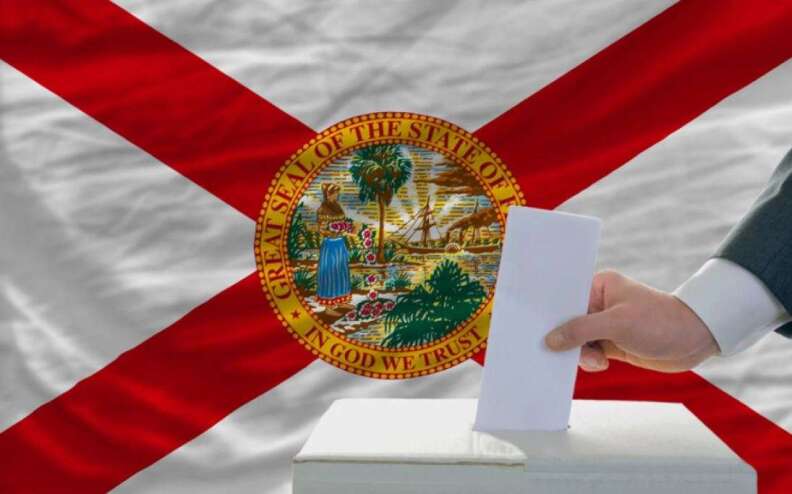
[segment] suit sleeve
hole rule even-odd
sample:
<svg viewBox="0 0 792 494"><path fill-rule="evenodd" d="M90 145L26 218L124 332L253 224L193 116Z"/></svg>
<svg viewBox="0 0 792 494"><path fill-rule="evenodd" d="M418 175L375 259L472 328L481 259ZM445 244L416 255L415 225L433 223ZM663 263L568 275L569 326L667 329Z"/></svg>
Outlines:
<svg viewBox="0 0 792 494"><path fill-rule="evenodd" d="M747 214L731 231L713 256L726 259L745 268L761 280L783 306L788 313L792 314L792 151L789 151L771 177L769 183ZM788 323L777 329L779 333L787 337L792 337L792 323Z"/></svg>

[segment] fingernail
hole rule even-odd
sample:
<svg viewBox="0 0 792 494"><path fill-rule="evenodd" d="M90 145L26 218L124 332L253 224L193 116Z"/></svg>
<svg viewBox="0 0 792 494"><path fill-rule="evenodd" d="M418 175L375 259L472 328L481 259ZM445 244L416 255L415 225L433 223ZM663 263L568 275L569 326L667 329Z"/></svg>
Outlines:
<svg viewBox="0 0 792 494"><path fill-rule="evenodd" d="M581 359L584 365L590 368L598 369L603 367L603 363L598 356L589 354L581 355Z"/></svg>

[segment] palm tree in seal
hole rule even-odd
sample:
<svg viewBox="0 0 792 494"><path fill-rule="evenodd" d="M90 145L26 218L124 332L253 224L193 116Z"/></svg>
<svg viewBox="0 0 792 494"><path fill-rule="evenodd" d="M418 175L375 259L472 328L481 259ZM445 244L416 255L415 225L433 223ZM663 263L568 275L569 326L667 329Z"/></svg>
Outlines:
<svg viewBox="0 0 792 494"><path fill-rule="evenodd" d="M384 226L386 209L398 191L410 178L413 164L409 157L403 155L400 144L382 144L368 146L355 152L351 160L350 173L359 189L359 199L364 203L372 201L377 202L379 215L379 228L377 238L377 261L380 265L385 263L385 235Z"/></svg>

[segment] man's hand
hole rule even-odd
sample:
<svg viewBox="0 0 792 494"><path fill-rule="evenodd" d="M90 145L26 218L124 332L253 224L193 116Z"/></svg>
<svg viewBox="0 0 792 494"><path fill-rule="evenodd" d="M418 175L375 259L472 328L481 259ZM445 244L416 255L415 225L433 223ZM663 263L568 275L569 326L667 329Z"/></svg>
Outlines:
<svg viewBox="0 0 792 494"><path fill-rule="evenodd" d="M707 327L690 308L671 294L659 291L630 279L618 273L605 271L597 274L593 279L588 310L588 315L574 319L550 332L544 340L551 350L562 351L582 346L580 365L584 370L594 372L608 369L608 359L622 360L636 366L666 372L678 372L691 369L709 357L720 352L717 344Z"/></svg>

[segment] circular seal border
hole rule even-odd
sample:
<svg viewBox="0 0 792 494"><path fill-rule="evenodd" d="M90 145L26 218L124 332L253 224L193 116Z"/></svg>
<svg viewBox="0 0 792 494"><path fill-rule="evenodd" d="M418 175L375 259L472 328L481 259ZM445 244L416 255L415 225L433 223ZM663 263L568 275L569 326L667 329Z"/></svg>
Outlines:
<svg viewBox="0 0 792 494"><path fill-rule="evenodd" d="M438 152L465 169L480 182L493 205L497 206L500 224L505 226L505 215L510 205L525 205L524 196L510 171L490 148L464 129L439 118L408 112L375 112L348 118L323 130L291 156L275 175L269 187L257 221L254 248L258 273L263 291L277 317L293 337L312 354L341 369L356 374L379 379L401 379L427 375L458 365L486 346L492 302L492 292L471 317L445 337L424 345L390 349L355 341L332 329L312 314L293 282L294 268L286 255L285 244L291 219L297 204L318 173L334 160L357 149L375 144L398 143L415 145ZM455 340L459 351L446 358L446 351ZM377 136L372 136L377 128L382 130ZM452 147L451 136L458 138ZM435 139L435 135L448 137ZM433 357L436 363L428 364Z"/></svg>

